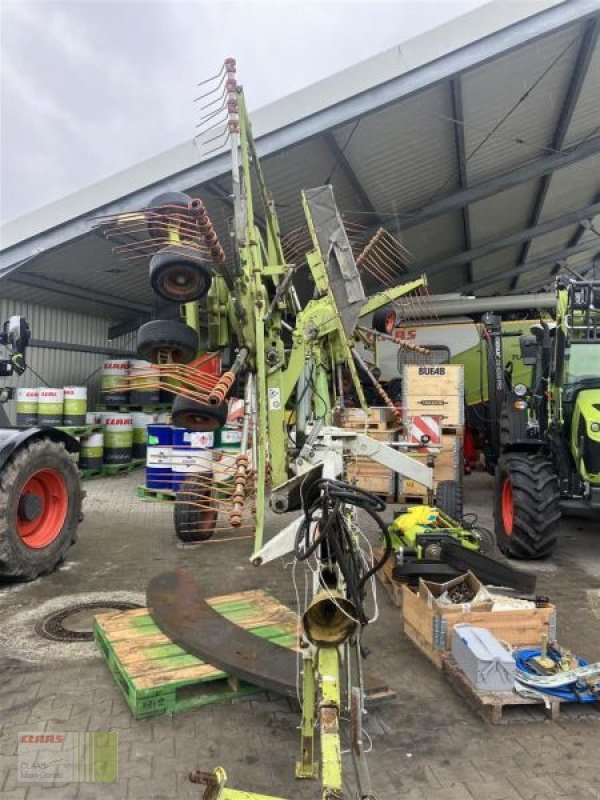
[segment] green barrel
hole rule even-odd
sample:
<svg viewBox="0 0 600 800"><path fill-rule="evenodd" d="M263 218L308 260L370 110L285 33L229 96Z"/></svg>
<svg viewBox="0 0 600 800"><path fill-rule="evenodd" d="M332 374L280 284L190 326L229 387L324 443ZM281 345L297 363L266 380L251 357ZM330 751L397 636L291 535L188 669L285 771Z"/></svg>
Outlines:
<svg viewBox="0 0 600 800"><path fill-rule="evenodd" d="M132 459L146 459L148 436L147 429L149 425L155 424L157 420L157 414L138 412L131 412L133 423L132 450Z"/></svg>
<svg viewBox="0 0 600 800"><path fill-rule="evenodd" d="M126 465L131 463L132 457L133 433L133 422L131 414L106 412L102 414L102 423L104 431L104 454L103 461L105 465Z"/></svg>
<svg viewBox="0 0 600 800"><path fill-rule="evenodd" d="M39 389L37 424L40 426L61 426L63 422L64 390L56 388L43 387Z"/></svg>
<svg viewBox="0 0 600 800"><path fill-rule="evenodd" d="M80 426L86 424L87 402L87 388L79 386L65 386L64 392L63 426Z"/></svg>
<svg viewBox="0 0 600 800"><path fill-rule="evenodd" d="M16 426L31 427L37 425L38 403L39 390L36 388L29 388L19 387L16 393Z"/></svg>
<svg viewBox="0 0 600 800"><path fill-rule="evenodd" d="M102 402L106 407L117 407L129 404L129 392L127 388L129 377L130 362L129 359L113 359L104 361L101 380Z"/></svg>
<svg viewBox="0 0 600 800"><path fill-rule="evenodd" d="M80 470L100 469L103 463L104 440L104 436L103 432L93 432L87 436L83 436L79 439L81 447L79 457L79 466Z"/></svg>

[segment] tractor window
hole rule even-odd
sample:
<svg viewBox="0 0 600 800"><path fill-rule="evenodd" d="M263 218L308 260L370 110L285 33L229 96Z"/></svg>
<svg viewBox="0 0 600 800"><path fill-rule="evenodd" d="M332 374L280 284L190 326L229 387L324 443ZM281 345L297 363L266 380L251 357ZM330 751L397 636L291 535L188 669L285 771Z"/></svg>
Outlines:
<svg viewBox="0 0 600 800"><path fill-rule="evenodd" d="M566 364L566 378L565 383L570 383L587 378L597 378L600 370L600 343L582 343L572 342Z"/></svg>
<svg viewBox="0 0 600 800"><path fill-rule="evenodd" d="M428 353L422 353L410 350L399 349L397 359L399 373L402 374L402 369L405 365L420 364L446 364L450 362L450 349L444 346L426 345Z"/></svg>

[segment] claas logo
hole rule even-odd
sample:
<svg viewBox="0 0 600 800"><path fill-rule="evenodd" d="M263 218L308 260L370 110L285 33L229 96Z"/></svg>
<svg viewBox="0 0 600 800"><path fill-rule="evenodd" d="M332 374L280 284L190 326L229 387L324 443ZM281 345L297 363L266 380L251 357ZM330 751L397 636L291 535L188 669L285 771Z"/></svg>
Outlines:
<svg viewBox="0 0 600 800"><path fill-rule="evenodd" d="M64 740L64 736L60 734L21 734L21 743L28 744L61 744Z"/></svg>
<svg viewBox="0 0 600 800"><path fill-rule="evenodd" d="M394 340L396 341L403 342L415 340L417 332L416 329L400 328L395 328L393 334Z"/></svg>

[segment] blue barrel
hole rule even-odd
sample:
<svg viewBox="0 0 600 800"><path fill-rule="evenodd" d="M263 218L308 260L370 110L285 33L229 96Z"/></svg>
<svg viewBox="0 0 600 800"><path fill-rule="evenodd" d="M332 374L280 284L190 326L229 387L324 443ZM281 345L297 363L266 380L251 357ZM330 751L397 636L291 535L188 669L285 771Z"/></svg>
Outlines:
<svg viewBox="0 0 600 800"><path fill-rule="evenodd" d="M175 428L173 434L172 459L172 489L178 491L182 483L195 475L203 474L211 476L213 467L212 462L213 458L214 438L214 432L202 432L192 431L182 428Z"/></svg>
<svg viewBox="0 0 600 800"><path fill-rule="evenodd" d="M157 489L172 489L172 463L173 427L163 424L147 425L146 476L146 487Z"/></svg>

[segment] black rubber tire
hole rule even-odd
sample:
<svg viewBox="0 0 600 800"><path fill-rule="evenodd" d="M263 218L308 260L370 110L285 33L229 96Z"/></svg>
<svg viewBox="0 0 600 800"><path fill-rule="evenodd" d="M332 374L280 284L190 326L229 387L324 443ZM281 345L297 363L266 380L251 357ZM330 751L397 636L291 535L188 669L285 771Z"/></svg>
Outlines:
<svg viewBox="0 0 600 800"><path fill-rule="evenodd" d="M205 541L211 538L214 532L218 514L216 507L211 507L207 509L198 508L197 503L205 502L208 497L212 497L212 476L198 476L183 483L177 494L174 510L174 526L176 535L181 541L188 542Z"/></svg>
<svg viewBox="0 0 600 800"><path fill-rule="evenodd" d="M150 261L149 268L149 277L152 288L157 295L172 302L185 303L202 299L209 291L212 281L212 273L209 267L203 263L197 252L190 248L172 246L164 248L155 254Z"/></svg>
<svg viewBox="0 0 600 800"><path fill-rule="evenodd" d="M84 495L77 466L63 444L45 437L30 441L17 450L4 465L0 474L0 578L32 580L55 569L64 558L67 551L76 541L78 525L82 519L82 503ZM57 537L45 547L34 549L26 544L17 531L16 525L21 491L30 477L36 472L49 468L62 476L68 497L68 505L65 518Z"/></svg>
<svg viewBox="0 0 600 800"><path fill-rule="evenodd" d="M188 208L191 197L183 192L167 192L159 195L153 198L149 206L154 214L163 214L167 216L175 211L174 207L181 208L181 213ZM152 238L167 238L163 224L161 224L160 218L152 217L147 225L148 234Z"/></svg>
<svg viewBox="0 0 600 800"><path fill-rule="evenodd" d="M141 326L138 331L137 344L137 353L139 358L158 364L159 352L168 352L171 359L174 363L188 364L195 359L198 353L199 343L198 335L195 330L180 320L153 320Z"/></svg>
<svg viewBox="0 0 600 800"><path fill-rule="evenodd" d="M226 424L228 412L227 404L220 404L216 405L199 403L181 396L176 396L172 408L172 419L175 426L198 432L210 432L221 428Z"/></svg>
<svg viewBox="0 0 600 800"><path fill-rule="evenodd" d="M462 486L460 481L440 481L437 485L435 496L435 506L452 519L458 522L462 519L463 513L463 507Z"/></svg>
<svg viewBox="0 0 600 800"><path fill-rule="evenodd" d="M396 312L388 307L384 307L377 310L373 313L372 324L373 329L378 332L390 335L393 333L397 318Z"/></svg>
<svg viewBox="0 0 600 800"><path fill-rule="evenodd" d="M496 541L500 550L509 557L526 560L546 558L552 554L557 544L557 533L560 517L560 497L558 479L551 461L538 454L513 452L503 454L496 465L494 514ZM511 487L513 516L512 532L508 532L503 512L503 499L504 487L507 480Z"/></svg>

